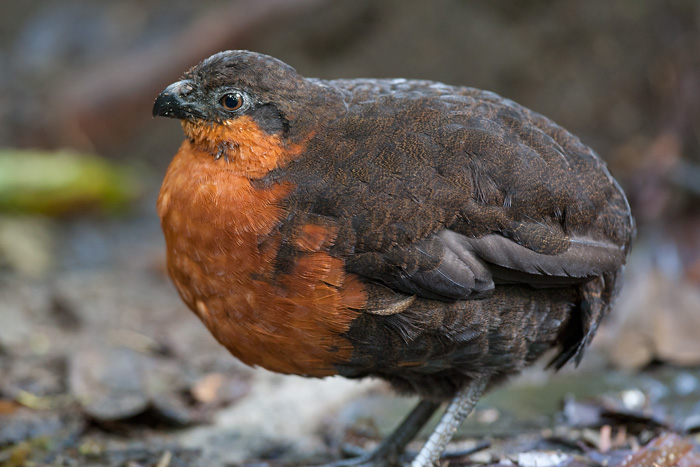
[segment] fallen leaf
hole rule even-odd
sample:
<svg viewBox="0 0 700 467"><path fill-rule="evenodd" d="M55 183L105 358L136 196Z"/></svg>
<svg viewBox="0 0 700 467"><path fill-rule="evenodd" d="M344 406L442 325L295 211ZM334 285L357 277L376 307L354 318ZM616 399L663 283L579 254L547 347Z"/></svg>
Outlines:
<svg viewBox="0 0 700 467"><path fill-rule="evenodd" d="M81 402L84 412L99 421L112 421L127 418L143 412L149 404L149 400L144 372L143 356L128 349L118 349L94 345L85 347L73 355L69 362L69 384L71 392Z"/></svg>
<svg viewBox="0 0 700 467"><path fill-rule="evenodd" d="M10 400L0 399L0 415L6 415L11 414L18 408L17 404L13 401Z"/></svg>
<svg viewBox="0 0 700 467"><path fill-rule="evenodd" d="M656 360L682 365L694 366L700 363L700 341L697 337L700 333L700 290L693 284L680 277L672 279L656 268L651 268L627 283L615 314L620 318L613 333L615 337L611 345L610 358L616 366L629 369L639 369Z"/></svg>
<svg viewBox="0 0 700 467"><path fill-rule="evenodd" d="M692 443L673 433L668 433L657 437L652 440L644 447L635 453L630 455L621 463L616 467L671 467L678 466L679 462L686 456L693 447Z"/></svg>
<svg viewBox="0 0 700 467"><path fill-rule="evenodd" d="M83 210L87 207L94 207L104 210L111 210L121 207L138 196L140 190L134 170L114 165L97 156L64 151L54 152L35 150L3 149L0 152L0 211L57 215Z"/></svg>

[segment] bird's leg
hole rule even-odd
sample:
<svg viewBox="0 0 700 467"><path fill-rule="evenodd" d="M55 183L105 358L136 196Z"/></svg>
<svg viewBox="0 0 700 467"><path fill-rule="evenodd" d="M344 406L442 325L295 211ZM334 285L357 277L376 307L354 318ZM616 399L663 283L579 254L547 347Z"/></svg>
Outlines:
<svg viewBox="0 0 700 467"><path fill-rule="evenodd" d="M471 412L487 386L489 379L488 375L473 381L470 385L458 391L447 407L439 423L425 444L411 464L411 467L431 467L435 465L451 439L458 428Z"/></svg>
<svg viewBox="0 0 700 467"><path fill-rule="evenodd" d="M420 402L394 431L386 438L382 442L373 452L354 458L342 460L322 467L342 467L351 466L360 467L365 465L370 466L389 466L395 463L407 444L411 441L428 421L440 405L440 402L430 401L425 399Z"/></svg>

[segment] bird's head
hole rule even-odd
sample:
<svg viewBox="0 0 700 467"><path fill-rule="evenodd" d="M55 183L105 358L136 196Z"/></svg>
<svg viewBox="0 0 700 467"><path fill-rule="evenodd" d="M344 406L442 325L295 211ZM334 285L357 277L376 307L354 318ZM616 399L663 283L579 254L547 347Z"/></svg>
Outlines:
<svg viewBox="0 0 700 467"><path fill-rule="evenodd" d="M157 96L153 109L153 116L163 116L180 119L189 142L217 158L236 163L249 164L251 158L273 158L263 164L279 165L277 152L296 146L307 137L311 130L308 115L313 113L313 107L319 96L318 86L300 76L294 68L270 56L247 51L226 51L211 56L185 73L182 79L170 85Z"/></svg>

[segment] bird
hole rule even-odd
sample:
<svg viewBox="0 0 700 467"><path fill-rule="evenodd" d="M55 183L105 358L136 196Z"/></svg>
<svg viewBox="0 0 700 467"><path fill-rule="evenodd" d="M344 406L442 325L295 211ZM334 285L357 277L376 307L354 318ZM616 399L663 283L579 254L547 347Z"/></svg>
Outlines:
<svg viewBox="0 0 700 467"><path fill-rule="evenodd" d="M405 458L405 447L444 402L444 414L421 450L409 461L413 467L436 466L454 432L484 393L552 351L550 366L557 370L570 361L578 362L617 295L635 227L625 195L601 158L578 138L545 117L493 92L425 80L305 78L291 66L271 56L245 50L228 50L204 59L158 95L151 114L180 120L185 138L167 169L156 204L165 240L168 273L185 304L199 317L219 343L245 364L281 373L317 378L338 375L353 379L371 377L385 380L399 394L419 396L420 402L374 452L330 465L395 465Z"/></svg>

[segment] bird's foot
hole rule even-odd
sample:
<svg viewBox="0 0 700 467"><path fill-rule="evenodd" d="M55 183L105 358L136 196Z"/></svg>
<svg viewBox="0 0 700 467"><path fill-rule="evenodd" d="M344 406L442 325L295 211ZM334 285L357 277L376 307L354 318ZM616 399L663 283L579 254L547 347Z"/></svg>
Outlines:
<svg viewBox="0 0 700 467"><path fill-rule="evenodd" d="M372 452L359 451L353 448L345 450L347 451L352 450L353 457L322 466L323 467L391 467L400 465L401 457L404 451L406 445L420 430L430 418L432 414L436 411L440 404L434 401L422 400L414 409L394 431L391 435L387 438Z"/></svg>
<svg viewBox="0 0 700 467"><path fill-rule="evenodd" d="M424 446L410 464L411 467L431 467L437 464L447 445L452 438L457 429L473 409L481 395L487 386L490 377L483 377L474 381L471 385L460 390L448 405L446 410L435 429L428 439Z"/></svg>
<svg viewBox="0 0 700 467"><path fill-rule="evenodd" d="M348 458L324 465L319 467L388 467L408 465L416 456L417 452L404 452L384 453L384 457L376 452L369 452L354 445L347 445L343 447L343 452ZM469 448L453 451L446 451L442 454L441 459L454 459L467 457L475 453L489 448L491 445L490 441L484 440Z"/></svg>
<svg viewBox="0 0 700 467"><path fill-rule="evenodd" d="M473 409L476 403L488 385L489 377L486 376L473 381L471 385L460 390L449 404L435 429L417 455L410 462L410 467L431 467L436 465L458 427ZM373 452L322 466L322 467L389 467L400 465L406 445L413 439L439 406L438 402L423 400L418 405L392 434L380 444L378 448Z"/></svg>
<svg viewBox="0 0 700 467"><path fill-rule="evenodd" d="M376 455L376 452L370 452L358 456L340 460L321 466L319 467L399 467L401 464L398 458L398 453L389 456L383 455Z"/></svg>

